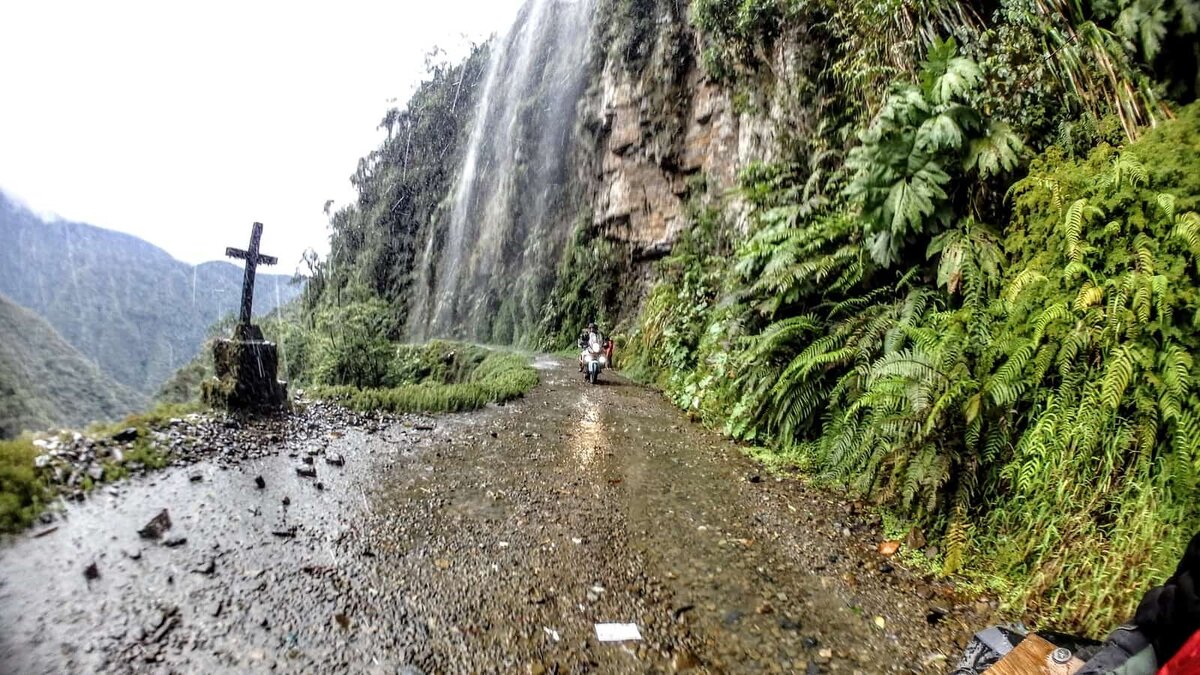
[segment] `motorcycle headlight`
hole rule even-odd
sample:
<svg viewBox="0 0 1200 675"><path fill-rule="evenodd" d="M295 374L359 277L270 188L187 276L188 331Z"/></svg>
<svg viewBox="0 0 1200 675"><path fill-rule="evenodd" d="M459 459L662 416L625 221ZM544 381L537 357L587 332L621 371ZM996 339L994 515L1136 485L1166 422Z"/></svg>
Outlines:
<svg viewBox="0 0 1200 675"><path fill-rule="evenodd" d="M601 355L598 360L601 365L605 365L607 364L607 360L606 356Z"/></svg>

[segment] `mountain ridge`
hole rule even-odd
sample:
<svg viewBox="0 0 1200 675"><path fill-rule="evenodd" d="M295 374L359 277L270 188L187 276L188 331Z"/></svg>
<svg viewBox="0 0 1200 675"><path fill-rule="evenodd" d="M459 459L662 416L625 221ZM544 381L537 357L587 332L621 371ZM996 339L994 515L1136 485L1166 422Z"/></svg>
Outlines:
<svg viewBox="0 0 1200 675"><path fill-rule="evenodd" d="M162 249L135 236L65 219L47 220L0 191L0 293L47 320L67 342L117 382L149 397L178 369L198 354L210 326L225 316L237 311L243 274L241 267L225 261L215 260L193 265L179 261ZM299 295L300 289L288 276L259 273L256 282L256 315L263 315Z"/></svg>

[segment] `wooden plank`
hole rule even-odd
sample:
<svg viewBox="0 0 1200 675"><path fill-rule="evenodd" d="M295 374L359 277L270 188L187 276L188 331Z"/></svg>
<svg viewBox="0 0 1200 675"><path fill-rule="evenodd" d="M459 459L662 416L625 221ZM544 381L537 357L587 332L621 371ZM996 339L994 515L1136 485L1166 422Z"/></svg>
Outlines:
<svg viewBox="0 0 1200 675"><path fill-rule="evenodd" d="M1057 664L1050 656L1057 647L1036 635L1029 635L1008 654L991 668L986 671L988 675L1071 675L1080 669L1084 664L1080 659L1073 657L1065 664Z"/></svg>

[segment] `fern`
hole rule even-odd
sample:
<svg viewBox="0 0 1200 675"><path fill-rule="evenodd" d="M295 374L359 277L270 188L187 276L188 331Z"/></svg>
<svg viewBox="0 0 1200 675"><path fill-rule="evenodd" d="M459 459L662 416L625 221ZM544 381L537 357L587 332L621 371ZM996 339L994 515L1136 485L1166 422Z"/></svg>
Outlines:
<svg viewBox="0 0 1200 675"><path fill-rule="evenodd" d="M1098 211L1093 207L1089 207L1086 199L1078 199L1069 206L1064 217L1063 225L1066 235L1066 251L1071 263L1081 263L1084 251L1082 244L1083 230L1086 218Z"/></svg>
<svg viewBox="0 0 1200 675"><path fill-rule="evenodd" d="M1109 355L1109 359L1104 372L1103 387L1100 400L1111 409L1117 409L1120 405L1125 392L1134 377L1134 369L1133 358L1128 348L1123 346L1117 348Z"/></svg>

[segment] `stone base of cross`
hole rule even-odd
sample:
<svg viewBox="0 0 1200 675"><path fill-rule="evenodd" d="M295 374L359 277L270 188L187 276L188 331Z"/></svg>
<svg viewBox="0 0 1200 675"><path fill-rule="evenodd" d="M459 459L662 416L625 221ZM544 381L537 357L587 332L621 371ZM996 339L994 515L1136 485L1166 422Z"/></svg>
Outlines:
<svg viewBox="0 0 1200 675"><path fill-rule="evenodd" d="M277 410L288 406L288 395L286 383L278 381L278 354L276 345L263 339L263 335L259 327L252 325L237 325L232 338L215 340L212 347L215 377L202 384L202 399L207 405L224 410L252 412Z"/></svg>
<svg viewBox="0 0 1200 675"><path fill-rule="evenodd" d="M260 264L276 264L276 258L258 253L263 226L254 222L250 244L247 250L227 248L225 255L245 260L245 271L239 320L231 338L214 340L213 349L215 377L202 384L202 400L213 407L235 411L265 411L276 410L287 406L288 398L286 384L278 380L278 354L276 345L265 340L261 329L251 323L255 268Z"/></svg>

